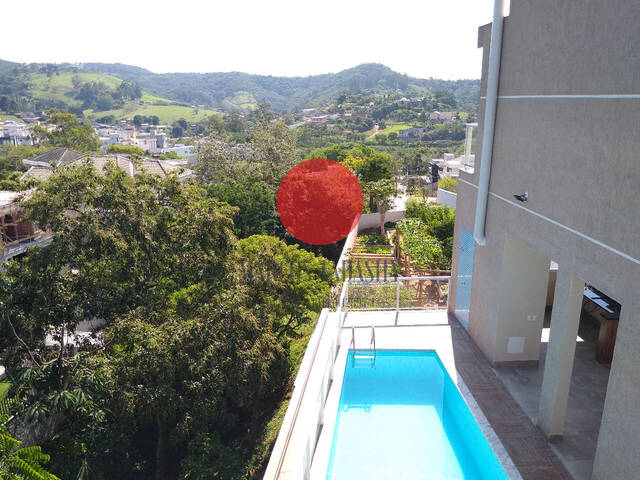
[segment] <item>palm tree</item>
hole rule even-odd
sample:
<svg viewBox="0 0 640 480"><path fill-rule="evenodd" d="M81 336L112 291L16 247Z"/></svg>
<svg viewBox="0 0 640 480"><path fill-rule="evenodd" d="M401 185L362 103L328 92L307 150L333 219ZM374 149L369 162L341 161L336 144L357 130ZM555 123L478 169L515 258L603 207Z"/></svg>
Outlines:
<svg viewBox="0 0 640 480"><path fill-rule="evenodd" d="M9 408L10 402L3 399L0 403L0 479L5 480L60 480L56 476L47 472L41 465L47 463L50 459L49 455L42 452L40 446L35 446L21 447L22 442L14 438L9 432L7 426L9 419Z"/></svg>

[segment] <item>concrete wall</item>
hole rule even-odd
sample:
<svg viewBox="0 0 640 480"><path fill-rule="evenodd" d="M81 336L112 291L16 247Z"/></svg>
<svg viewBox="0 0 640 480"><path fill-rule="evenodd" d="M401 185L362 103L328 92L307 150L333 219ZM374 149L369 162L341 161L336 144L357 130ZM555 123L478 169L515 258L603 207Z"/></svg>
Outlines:
<svg viewBox="0 0 640 480"><path fill-rule="evenodd" d="M506 350L497 347L493 357L493 363L522 361L537 362L539 357L549 275L549 260L509 234L505 240L501 274L498 292L498 307L495 331L495 345L506 345Z"/></svg>
<svg viewBox="0 0 640 480"><path fill-rule="evenodd" d="M535 254L558 263L560 269L595 286L623 305L595 462L593 479L640 478L640 457L637 453L640 425L640 319L637 294L640 283L640 171L638 126L640 122L640 56L636 47L640 42L640 2L588 0L512 0L510 17L505 19L494 149L486 224L487 246L476 246L469 330L489 360L497 363L509 358L508 338L522 335L522 322L531 306L510 301L509 292L521 293L523 285L517 283L518 259L513 256L513 239L527 245ZM477 155L474 174L461 172L459 177L452 275L457 273L457 254L460 226L473 231L477 178L483 159ZM485 95L490 37L490 25L479 29L479 46L484 47L481 96ZM481 97L478 140L482 139L484 101ZM512 195L529 191L528 203L516 202ZM541 266L536 273L547 292ZM455 286L450 295L451 304L455 306Z"/></svg>
<svg viewBox="0 0 640 480"><path fill-rule="evenodd" d="M358 224L358 231L367 230L365 229L371 228L380 227L380 217L379 213L372 213L368 214L363 214ZM404 210L400 211L390 211L386 213L385 218L385 222L396 222L404 218Z"/></svg>
<svg viewBox="0 0 640 480"><path fill-rule="evenodd" d="M456 202L457 194L440 188L438 188L437 195L437 203L443 206L447 206L451 208L456 208Z"/></svg>

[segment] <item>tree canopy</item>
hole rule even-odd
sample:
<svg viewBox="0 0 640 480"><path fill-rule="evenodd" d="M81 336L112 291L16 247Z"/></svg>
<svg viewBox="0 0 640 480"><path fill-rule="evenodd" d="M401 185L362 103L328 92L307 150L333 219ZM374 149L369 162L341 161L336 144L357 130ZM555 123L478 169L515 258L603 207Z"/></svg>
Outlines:
<svg viewBox="0 0 640 480"><path fill-rule="evenodd" d="M62 113L56 109L46 111L50 118L44 123L55 127L50 131L40 126L34 127L33 131L34 135L44 140L45 145L56 147L63 147L82 152L94 152L99 148L100 144L96 134L90 123L80 123L75 115L67 113Z"/></svg>
<svg viewBox="0 0 640 480"><path fill-rule="evenodd" d="M8 373L15 382L12 392L20 399L13 411L18 421L30 425L35 439L51 457L50 470L62 478L208 478L244 478L255 468L252 457L267 422L288 388L294 366L289 357L290 346L316 317L333 284L333 265L327 260L270 236L253 236L238 242L232 230L235 208L215 198L202 186L180 184L175 176L163 178L142 172L131 177L111 163L100 173L89 163L61 168L25 203L31 219L56 233L50 245L31 249L21 261L9 261L0 275L0 347ZM91 320L102 326L80 335L81 327ZM267 277L247 275L267 268Z"/></svg>

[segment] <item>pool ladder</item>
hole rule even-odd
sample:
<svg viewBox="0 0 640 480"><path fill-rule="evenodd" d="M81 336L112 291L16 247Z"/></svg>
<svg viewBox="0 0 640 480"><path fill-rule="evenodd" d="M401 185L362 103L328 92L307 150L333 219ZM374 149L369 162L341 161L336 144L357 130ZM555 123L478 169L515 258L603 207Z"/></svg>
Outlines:
<svg viewBox="0 0 640 480"><path fill-rule="evenodd" d="M355 334L355 327L351 326L352 333L352 337L350 346L353 351L352 362L352 368L365 367L375 368L376 358L376 343L375 330L374 326L370 326L371 337L370 335L369 349L364 351L370 353L360 353L360 355L356 349Z"/></svg>

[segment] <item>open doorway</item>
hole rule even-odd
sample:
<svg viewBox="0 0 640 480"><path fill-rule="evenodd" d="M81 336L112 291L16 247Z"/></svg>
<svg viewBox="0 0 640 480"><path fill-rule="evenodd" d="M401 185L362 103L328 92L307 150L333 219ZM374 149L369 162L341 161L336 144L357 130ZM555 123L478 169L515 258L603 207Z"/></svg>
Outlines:
<svg viewBox="0 0 640 480"><path fill-rule="evenodd" d="M584 284L579 312L579 319L572 365L568 397L562 432L551 446L575 480L591 480L593 465L609 377L611 360L615 346L615 337L621 305L594 285ZM526 414L534 423L538 423L546 361L558 362L554 356L548 357L549 347L554 331L552 323L555 287L558 271L558 265L551 261L550 267L548 296L540 340L540 352L538 362L496 368L495 372Z"/></svg>

